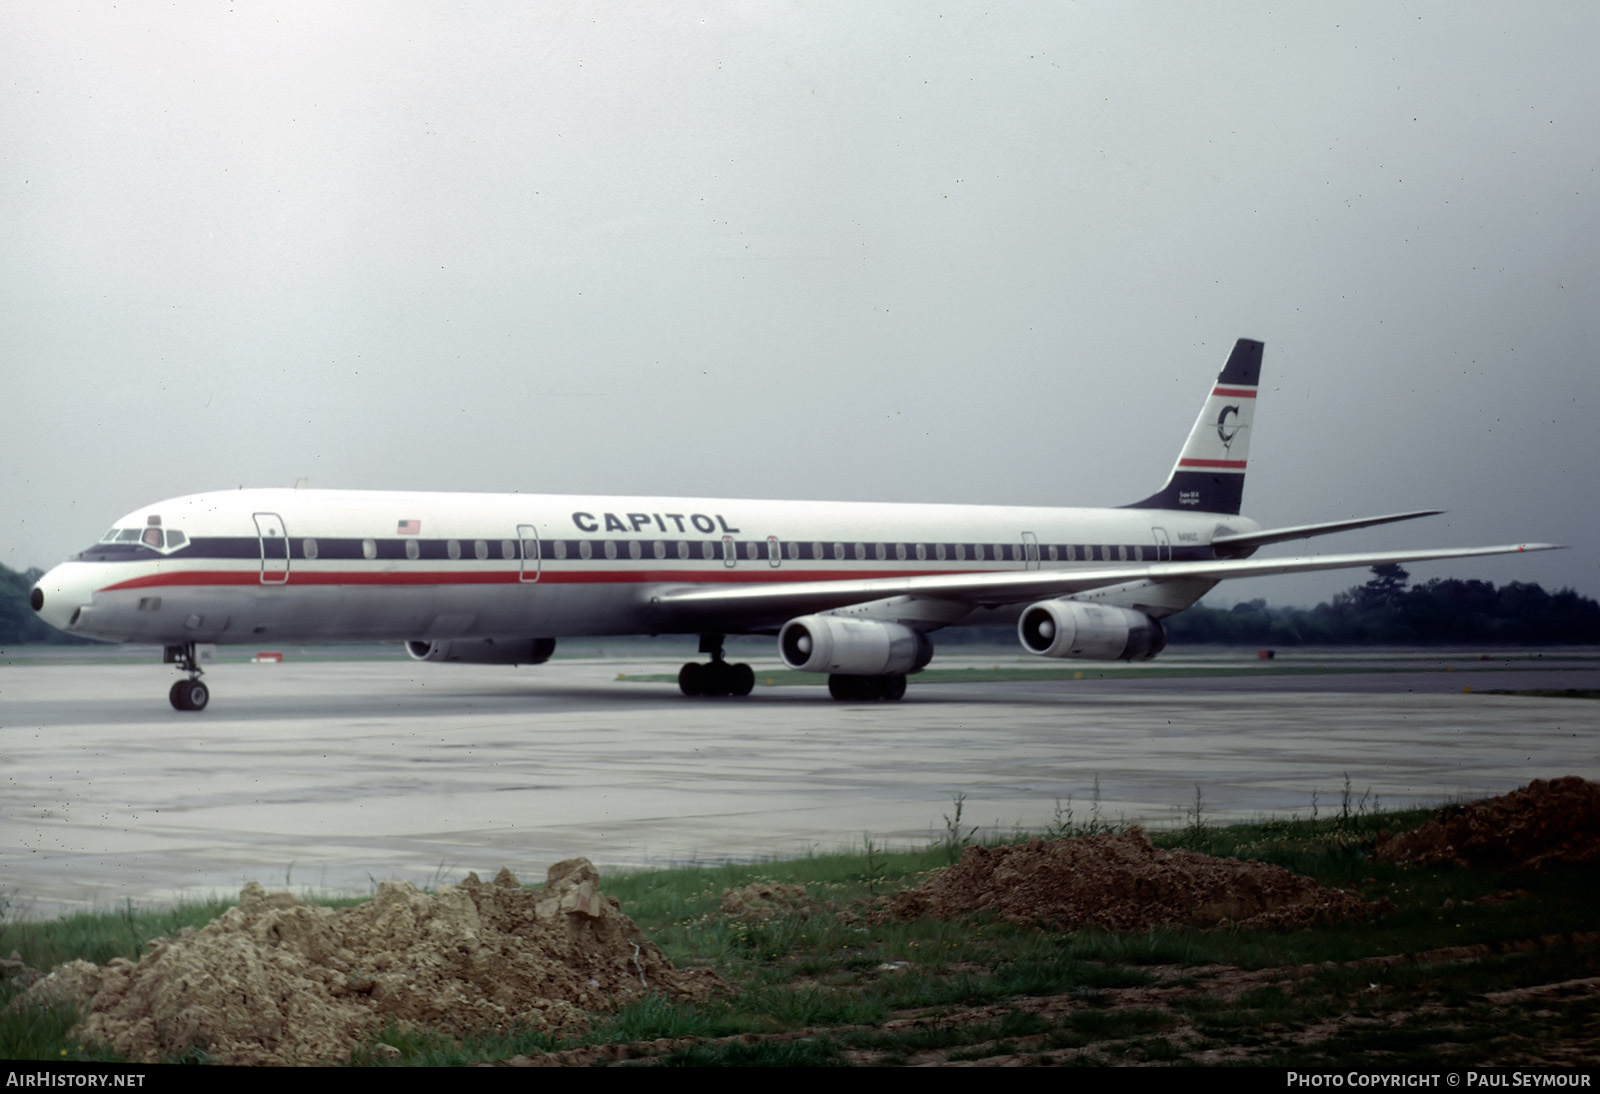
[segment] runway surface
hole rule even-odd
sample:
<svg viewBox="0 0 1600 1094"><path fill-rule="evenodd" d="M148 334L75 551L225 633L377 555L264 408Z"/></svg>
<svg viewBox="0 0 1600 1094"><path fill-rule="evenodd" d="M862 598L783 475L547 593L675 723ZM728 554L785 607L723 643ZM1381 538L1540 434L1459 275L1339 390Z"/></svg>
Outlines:
<svg viewBox="0 0 1600 1094"><path fill-rule="evenodd" d="M862 843L920 844L941 834L955 795L964 795L963 823L1004 829L1048 827L1058 801L1083 824L1097 802L1101 819L1161 825L1186 824L1197 803L1206 822L1339 810L1348 776L1351 809L1481 796L1557 775L1600 777L1600 701L1485 695L1487 688L1600 688L1600 662L1591 654L1515 661L1394 651L1380 655L1296 654L1296 663L1362 670L1346 674L1100 679L913 685L902 703L833 703L822 687L758 687L748 699L684 700L671 685L618 682L619 673L675 672L680 659L560 661L534 668L418 664L407 661L224 663L207 670L213 705L197 715L171 711L164 693L174 674L157 664L15 662L0 667L0 899L26 917L235 891L250 879L272 887L362 893L389 877L430 885L505 867L534 880L554 861L583 854L605 869L798 854ZM935 666L1039 666L1037 659L957 651ZM1294 667L1232 658L1232 669ZM1207 662L1167 656L1156 664L1194 668ZM776 662L754 662L759 682Z"/></svg>

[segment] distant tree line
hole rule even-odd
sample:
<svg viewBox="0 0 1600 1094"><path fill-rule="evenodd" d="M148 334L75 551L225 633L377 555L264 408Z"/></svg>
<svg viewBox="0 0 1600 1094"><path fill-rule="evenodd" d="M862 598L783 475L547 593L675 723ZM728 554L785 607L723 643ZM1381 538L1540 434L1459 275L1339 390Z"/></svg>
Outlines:
<svg viewBox="0 0 1600 1094"><path fill-rule="evenodd" d="M1496 645L1552 645L1600 643L1600 604L1567 588L1550 594L1537 584L1515 582L1498 588L1484 580L1436 579L1408 588L1406 571L1398 565L1374 566L1372 579L1312 608L1271 608L1258 599L1223 610L1197 606L1168 620L1170 642L1270 646L1368 644L1422 645L1449 644Z"/></svg>
<svg viewBox="0 0 1600 1094"><path fill-rule="evenodd" d="M1408 588L1408 573L1398 565L1373 567L1372 579L1312 608L1270 608L1259 598L1224 610L1198 605L1167 620L1171 643L1270 646L1376 644L1566 645L1600 643L1600 604L1567 588L1550 594L1537 585L1515 582L1499 588L1480 580L1436 579ZM81 644L85 641L65 634L41 622L28 604L29 590L42 574L37 568L18 573L0 564L0 646L24 644ZM1006 644L1016 641L1012 627L952 628L937 634L937 645Z"/></svg>

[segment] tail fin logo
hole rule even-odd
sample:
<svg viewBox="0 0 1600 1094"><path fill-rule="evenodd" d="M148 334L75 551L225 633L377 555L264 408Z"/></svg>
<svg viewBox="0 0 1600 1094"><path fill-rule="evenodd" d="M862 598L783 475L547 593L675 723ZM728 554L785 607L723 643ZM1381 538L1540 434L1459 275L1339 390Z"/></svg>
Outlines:
<svg viewBox="0 0 1600 1094"><path fill-rule="evenodd" d="M1225 449L1231 453L1231 446L1235 438L1242 427L1235 421L1229 419L1237 419L1239 409L1238 405L1227 405L1222 408L1217 418L1216 427L1218 436Z"/></svg>

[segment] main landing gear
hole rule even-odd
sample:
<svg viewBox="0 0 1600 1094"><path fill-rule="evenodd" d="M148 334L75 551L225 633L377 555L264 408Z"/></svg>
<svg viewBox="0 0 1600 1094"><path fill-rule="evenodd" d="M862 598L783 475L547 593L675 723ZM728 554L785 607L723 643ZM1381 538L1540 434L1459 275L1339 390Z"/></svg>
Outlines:
<svg viewBox="0 0 1600 1094"><path fill-rule="evenodd" d="M199 678L203 671L199 667L195 642L164 646L163 663L179 664L188 675L188 679L175 682L169 691L169 700L174 709L181 711L202 711L209 703L209 689Z"/></svg>
<svg viewBox="0 0 1600 1094"><path fill-rule="evenodd" d="M724 660L723 635L701 635L699 652L712 655L708 663L690 662L682 666L678 679L680 690L686 696L747 696L754 686L754 672L748 664L730 664Z"/></svg>
<svg viewBox="0 0 1600 1094"><path fill-rule="evenodd" d="M836 700L845 701L849 700L868 701L876 700L897 701L903 698L907 687L907 679L905 674L860 675L831 674L828 678L829 694Z"/></svg>

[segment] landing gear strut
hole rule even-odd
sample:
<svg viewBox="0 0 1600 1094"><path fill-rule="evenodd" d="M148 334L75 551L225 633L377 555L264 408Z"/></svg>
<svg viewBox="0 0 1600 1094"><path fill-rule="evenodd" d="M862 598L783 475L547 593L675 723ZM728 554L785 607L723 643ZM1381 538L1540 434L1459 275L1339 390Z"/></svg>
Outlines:
<svg viewBox="0 0 1600 1094"><path fill-rule="evenodd" d="M828 679L829 693L835 700L874 700L897 701L904 697L907 685L906 674L858 675L831 674Z"/></svg>
<svg viewBox="0 0 1600 1094"><path fill-rule="evenodd" d="M174 709L182 711L202 711L209 702L209 688L199 679L203 671L199 666L195 642L164 646L163 663L179 664L188 675L188 679L175 682L169 691L169 700Z"/></svg>
<svg viewBox="0 0 1600 1094"><path fill-rule="evenodd" d="M680 690L685 696L747 696L754 686L754 672L747 663L730 664L724 660L723 636L719 634L701 635L699 652L712 655L708 663L690 662L682 666L678 679Z"/></svg>

